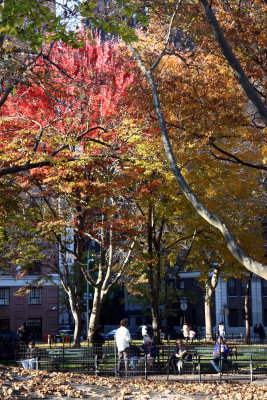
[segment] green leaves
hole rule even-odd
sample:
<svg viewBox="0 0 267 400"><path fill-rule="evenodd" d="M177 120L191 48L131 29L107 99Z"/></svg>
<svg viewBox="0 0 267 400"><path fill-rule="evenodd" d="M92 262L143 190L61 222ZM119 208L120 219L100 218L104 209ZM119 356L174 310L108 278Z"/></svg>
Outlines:
<svg viewBox="0 0 267 400"><path fill-rule="evenodd" d="M83 46L83 42L81 42L77 31L81 28L84 23L88 26L93 26L97 28L102 28L105 32L117 34L127 43L137 40L135 32L129 25L129 20L134 17L144 26L147 24L147 18L143 10L138 8L138 2L122 1L118 1L116 5L108 1L104 3L100 13L99 7L99 3L95 0L82 3L77 0L67 1L56 10L54 2L49 2L41 0L6 0L0 7L1 20L0 23L0 34L14 37L35 51L40 50L43 42L47 42L60 40L76 48Z"/></svg>

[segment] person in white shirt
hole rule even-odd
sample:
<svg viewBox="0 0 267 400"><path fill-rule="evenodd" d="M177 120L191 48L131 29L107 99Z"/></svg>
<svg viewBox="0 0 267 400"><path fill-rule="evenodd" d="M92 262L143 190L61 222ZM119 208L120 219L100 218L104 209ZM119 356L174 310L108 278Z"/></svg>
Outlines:
<svg viewBox="0 0 267 400"><path fill-rule="evenodd" d="M115 338L116 344L118 351L118 372L120 373L123 359L124 361L125 369L125 373L127 377L128 365L128 364L130 349L131 338L129 330L127 329L128 323L127 319L122 319L120 322L120 328L118 328L115 334Z"/></svg>

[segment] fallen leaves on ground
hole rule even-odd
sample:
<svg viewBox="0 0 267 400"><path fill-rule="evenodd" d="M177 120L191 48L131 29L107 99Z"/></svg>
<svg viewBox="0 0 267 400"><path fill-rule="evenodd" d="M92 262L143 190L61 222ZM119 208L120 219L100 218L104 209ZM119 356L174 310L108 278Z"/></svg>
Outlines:
<svg viewBox="0 0 267 400"><path fill-rule="evenodd" d="M65 373L29 370L23 370L20 368L2 367L0 371L0 398L7 400L17 400L25 398L32 399L50 399L54 397L69 398L91 399L96 398L122 400L149 400L155 398L168 397L174 399L186 399L194 400L200 398L207 400L262 400L267 399L267 386L252 385L249 383L227 382L221 384L217 382L206 382L168 381L134 379L128 380L112 377L97 377L84 374Z"/></svg>

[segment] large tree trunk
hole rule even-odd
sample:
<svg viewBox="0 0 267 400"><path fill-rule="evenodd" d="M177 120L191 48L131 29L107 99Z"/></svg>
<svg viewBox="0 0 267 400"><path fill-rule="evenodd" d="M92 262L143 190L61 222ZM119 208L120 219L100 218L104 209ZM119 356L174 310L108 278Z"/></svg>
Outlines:
<svg viewBox="0 0 267 400"><path fill-rule="evenodd" d="M77 295L73 295L71 290L69 290L68 293L70 305L73 316L75 322L74 335L73 347L80 347L80 340L82 328L81 317L81 296L79 299Z"/></svg>
<svg viewBox="0 0 267 400"><path fill-rule="evenodd" d="M205 304L204 308L205 314L205 320L206 336L206 340L210 341L211 340L213 339L212 323L211 316L211 303L212 289L208 286L205 291Z"/></svg>
<svg viewBox="0 0 267 400"><path fill-rule="evenodd" d="M212 340L213 336L212 328L211 309L211 298L217 286L219 277L220 271L218 268L214 268L211 279L206 281L205 290L205 308L204 306L205 312L205 320L206 336L206 340Z"/></svg>
<svg viewBox="0 0 267 400"><path fill-rule="evenodd" d="M198 214L212 226L221 232L226 242L227 247L233 256L247 269L251 272L256 274L267 280L267 266L254 260L246 255L236 241L226 223L213 213L206 208L191 189L184 178L177 164L169 138L166 123L161 106L157 86L154 80L153 74L153 70L158 64L157 60L154 64L152 68L148 70L142 60L138 52L134 49L132 45L129 46L137 60L142 71L146 77L152 92L154 107L160 128L162 140L169 165L177 182L185 196L195 209Z"/></svg>
<svg viewBox="0 0 267 400"><path fill-rule="evenodd" d="M90 342L92 342L92 337L94 333L98 326L100 313L101 308L103 301L103 296L101 293L101 288L96 287L94 293L93 303L92 307L92 311L90 317L88 333L88 337Z"/></svg>

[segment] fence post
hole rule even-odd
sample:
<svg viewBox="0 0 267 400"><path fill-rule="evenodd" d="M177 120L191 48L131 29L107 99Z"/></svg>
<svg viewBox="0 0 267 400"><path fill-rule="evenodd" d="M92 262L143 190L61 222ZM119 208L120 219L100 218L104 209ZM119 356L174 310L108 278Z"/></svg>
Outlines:
<svg viewBox="0 0 267 400"><path fill-rule="evenodd" d="M62 340L63 338L63 349L62 353L63 363L62 368L64 372L65 368L65 336L63 336Z"/></svg>
<svg viewBox="0 0 267 400"><path fill-rule="evenodd" d="M145 354L145 366L144 364L145 368L145 372L144 370L145 374L145 380L147 380L147 354Z"/></svg>
<svg viewBox="0 0 267 400"><path fill-rule="evenodd" d="M115 376L119 376L118 375L117 358L116 345L116 341L114 339L114 364L115 362L114 368L114 372Z"/></svg>
<svg viewBox="0 0 267 400"><path fill-rule="evenodd" d="M198 356L198 364L199 378L199 383L201 383L201 367L200 356Z"/></svg>
<svg viewBox="0 0 267 400"><path fill-rule="evenodd" d="M167 355L168 353L167 360L167 381L169 380L170 366L170 345L168 342L168 351ZM164 363L164 358L163 361Z"/></svg>
<svg viewBox="0 0 267 400"><path fill-rule="evenodd" d="M96 376L98 376L98 371L99 373L98 368L98 357L96 353L94 361L95 375Z"/></svg>
<svg viewBox="0 0 267 400"><path fill-rule="evenodd" d="M250 380L252 383L253 379L253 368L252 353L250 356Z"/></svg>

